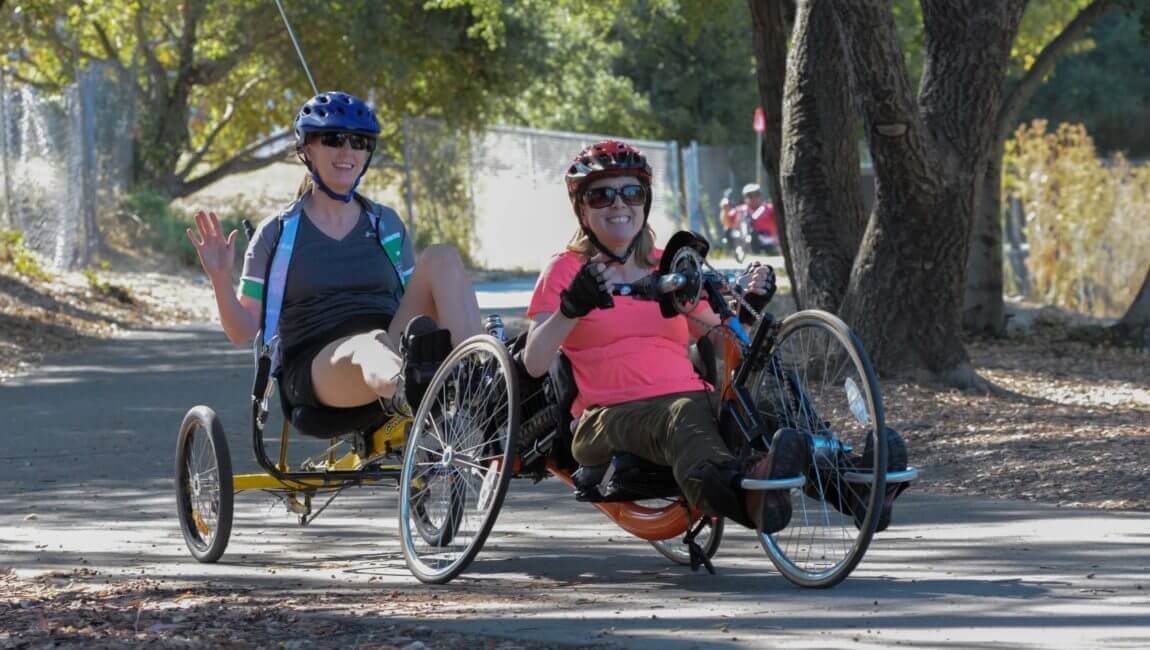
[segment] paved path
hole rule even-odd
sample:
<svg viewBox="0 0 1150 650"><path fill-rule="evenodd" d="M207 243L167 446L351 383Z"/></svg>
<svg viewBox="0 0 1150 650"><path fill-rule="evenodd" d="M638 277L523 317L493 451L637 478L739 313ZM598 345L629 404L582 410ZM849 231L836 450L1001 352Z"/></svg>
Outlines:
<svg viewBox="0 0 1150 650"><path fill-rule="evenodd" d="M574 502L557 482L515 481L491 541L467 574L447 587L425 588L407 574L397 544L394 491L368 487L341 498L313 525L301 529L268 494L239 495L232 543L220 565L198 565L186 554L175 518L171 477L176 429L185 410L196 402L214 405L226 426L237 472L253 466L244 402L250 376L250 353L230 347L214 327L128 334L75 357L57 359L34 374L0 386L0 564L24 573L86 567L111 578L144 574L164 581L283 592L345 591L349 607L370 602L379 615L471 632L566 643L678 648L707 646L884 647L896 644L928 648L1150 647L1150 513L1065 510L1026 503L908 495L900 502L895 528L877 538L862 565L845 583L827 592L795 589L775 572L748 532L730 530L718 557L719 576L697 574L670 564L645 544L625 535L587 505Z"/></svg>

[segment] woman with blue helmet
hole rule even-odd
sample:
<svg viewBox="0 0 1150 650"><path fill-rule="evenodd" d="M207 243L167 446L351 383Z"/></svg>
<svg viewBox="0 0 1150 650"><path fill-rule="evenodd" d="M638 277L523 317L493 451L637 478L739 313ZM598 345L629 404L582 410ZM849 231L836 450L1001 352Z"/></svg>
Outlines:
<svg viewBox="0 0 1150 650"><path fill-rule="evenodd" d="M280 390L292 406L356 407L378 400L417 401L420 390L409 381L405 391L400 347L420 362L438 363L449 351L452 344L483 331L476 298L457 250L449 245L430 245L417 260L405 227L394 210L363 197L355 191L372 158L380 128L373 110L362 100L344 92L324 92L306 101L294 120L297 154L309 172L299 196L278 215L261 223L248 245L238 292L231 287L235 231L225 236L215 213L196 213L196 231L187 231L214 289L223 328L231 341L241 344L262 333L262 342L278 353Z"/></svg>

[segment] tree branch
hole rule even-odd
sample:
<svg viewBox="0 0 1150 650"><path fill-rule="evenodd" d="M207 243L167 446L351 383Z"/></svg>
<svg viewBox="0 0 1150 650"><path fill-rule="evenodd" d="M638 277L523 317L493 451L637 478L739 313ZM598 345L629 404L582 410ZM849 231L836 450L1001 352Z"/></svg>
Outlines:
<svg viewBox="0 0 1150 650"><path fill-rule="evenodd" d="M1080 11L1062 31L1042 49L1032 66L1013 87L1003 101L997 117L996 132L1000 142L1008 138L1014 123L1022 109L1041 85L1043 79L1051 70L1059 58L1072 43L1080 38L1088 28L1109 11L1115 7L1113 0L1095 0Z"/></svg>
<svg viewBox="0 0 1150 650"><path fill-rule="evenodd" d="M250 157L253 152L282 140L287 139L293 135L289 130L248 146L240 152L214 169L183 184L175 190L172 198L182 198L198 191L220 179L231 174L257 170L271 164L285 160L290 149L286 149L282 152L270 156L258 157Z"/></svg>
<svg viewBox="0 0 1150 650"><path fill-rule="evenodd" d="M7 74L14 80L26 85L34 87L41 90L50 91L58 91L63 87L62 84L54 82L47 82L37 81L22 75L12 69L8 69Z"/></svg>
<svg viewBox="0 0 1150 650"><path fill-rule="evenodd" d="M162 96L167 94L166 73L162 65L156 57L144 27L143 16L143 6L135 13L135 27L137 35L137 48L143 55L154 85L153 96Z"/></svg>
<svg viewBox="0 0 1150 650"><path fill-rule="evenodd" d="M180 179L186 178L202 160L213 144L216 138L226 125L231 121L235 114L235 104L245 96L258 82L263 80L263 75L250 79L234 96L229 98L224 114L207 135L202 146L196 150L186 163L176 174Z"/></svg>
<svg viewBox="0 0 1150 650"><path fill-rule="evenodd" d="M93 27L97 34L99 40L103 49L107 55L107 60L112 62L120 71L124 70L124 66L119 57L119 54L112 44L104 28L101 24L93 22Z"/></svg>

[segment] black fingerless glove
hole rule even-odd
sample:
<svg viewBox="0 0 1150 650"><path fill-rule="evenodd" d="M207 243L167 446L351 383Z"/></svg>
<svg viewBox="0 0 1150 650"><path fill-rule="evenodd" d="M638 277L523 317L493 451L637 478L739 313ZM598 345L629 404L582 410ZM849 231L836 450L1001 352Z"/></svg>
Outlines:
<svg viewBox="0 0 1150 650"><path fill-rule="evenodd" d="M773 268L767 266L769 271L764 293L755 293L747 292L743 294L743 298L747 304L746 307L740 303L739 314L739 319L741 323L750 325L755 321L755 316L747 307L748 306L756 312L762 313L768 303L776 292L776 280Z"/></svg>
<svg viewBox="0 0 1150 650"><path fill-rule="evenodd" d="M614 304L610 292L600 287L599 279L592 269L592 262L587 262L580 269L568 287L561 292L560 310L563 315L572 319L581 318L597 308L612 308Z"/></svg>

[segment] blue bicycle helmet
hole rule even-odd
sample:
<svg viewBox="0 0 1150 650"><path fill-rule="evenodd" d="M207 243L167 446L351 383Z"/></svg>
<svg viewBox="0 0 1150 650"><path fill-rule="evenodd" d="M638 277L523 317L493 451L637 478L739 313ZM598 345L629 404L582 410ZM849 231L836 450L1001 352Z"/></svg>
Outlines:
<svg viewBox="0 0 1150 650"><path fill-rule="evenodd" d="M302 150L308 134L322 132L345 132L374 137L378 136L381 130L373 109L364 101L350 94L338 91L328 91L315 96L308 100L299 111L294 121L294 128L297 151L311 174L314 182L329 197L346 203L351 201L360 180L370 164L374 150L369 151L363 170L347 194L337 193L327 187L304 154Z"/></svg>

